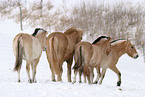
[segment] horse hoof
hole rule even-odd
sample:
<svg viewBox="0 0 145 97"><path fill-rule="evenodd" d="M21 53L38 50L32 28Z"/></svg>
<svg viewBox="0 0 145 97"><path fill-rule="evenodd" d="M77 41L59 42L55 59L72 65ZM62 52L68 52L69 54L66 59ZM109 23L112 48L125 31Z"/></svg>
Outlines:
<svg viewBox="0 0 145 97"><path fill-rule="evenodd" d="M102 83L99 83L100 86Z"/></svg>
<svg viewBox="0 0 145 97"><path fill-rule="evenodd" d="M68 82L73 82L70 80L68 80Z"/></svg>
<svg viewBox="0 0 145 97"><path fill-rule="evenodd" d="M120 86L121 85L121 81L118 81L117 84L117 86Z"/></svg>
<svg viewBox="0 0 145 97"><path fill-rule="evenodd" d="M76 81L73 81L72 84L76 83Z"/></svg>
<svg viewBox="0 0 145 97"><path fill-rule="evenodd" d="M96 81L92 84L97 84L99 82L97 81Z"/></svg>
<svg viewBox="0 0 145 97"><path fill-rule="evenodd" d="M31 78L30 80L28 80L29 83L33 83L32 82Z"/></svg>
<svg viewBox="0 0 145 97"><path fill-rule="evenodd" d="M33 81L33 83L37 83L37 81Z"/></svg>
<svg viewBox="0 0 145 97"><path fill-rule="evenodd" d="M19 83L22 81L18 80Z"/></svg>
<svg viewBox="0 0 145 97"><path fill-rule="evenodd" d="M55 78L54 80L51 81L56 82Z"/></svg>

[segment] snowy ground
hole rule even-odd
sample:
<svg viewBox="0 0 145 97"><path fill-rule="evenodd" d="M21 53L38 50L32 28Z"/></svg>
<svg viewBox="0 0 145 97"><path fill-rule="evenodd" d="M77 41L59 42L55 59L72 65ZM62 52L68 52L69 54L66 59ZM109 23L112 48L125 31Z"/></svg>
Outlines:
<svg viewBox="0 0 145 97"><path fill-rule="evenodd" d="M145 97L145 63L143 63L143 58L141 53L139 59L133 59L125 55L121 57L117 65L122 74L122 83L121 87L122 91L116 86L117 81L117 77L115 73L108 69L102 85L91 85L84 83L78 83L74 84L67 82L67 77L66 73L67 71L66 67L66 63L64 63L63 68L64 68L63 73L63 81L61 82L52 82L51 79L51 73L49 67L49 65L46 58L45 52L44 51L42 55L40 61L38 65L36 77L37 77L37 83L29 84L27 80L28 80L25 67L25 61L23 61L21 72L21 83L17 83L17 72L13 72L12 70L14 66L15 60L13 53L12 45L12 41L15 35L19 33L19 25L16 24L11 21L2 21L4 22L0 22L0 28L1 26L0 33L0 97L96 97ZM34 28L30 30L28 30L28 33L33 33ZM72 79L73 77L73 70L72 72Z"/></svg>

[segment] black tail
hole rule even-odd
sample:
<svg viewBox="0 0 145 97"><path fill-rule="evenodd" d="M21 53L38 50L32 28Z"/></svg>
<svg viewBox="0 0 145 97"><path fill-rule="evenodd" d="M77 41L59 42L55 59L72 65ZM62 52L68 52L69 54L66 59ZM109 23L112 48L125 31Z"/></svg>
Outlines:
<svg viewBox="0 0 145 97"><path fill-rule="evenodd" d="M16 57L15 66L13 70L16 71L17 71L21 68L22 60L22 46L19 39L18 39L17 43L16 52Z"/></svg>
<svg viewBox="0 0 145 97"><path fill-rule="evenodd" d="M80 46L80 53L78 57L78 59L74 66L73 65L73 69L77 70L78 69L81 67L82 67L82 46Z"/></svg>

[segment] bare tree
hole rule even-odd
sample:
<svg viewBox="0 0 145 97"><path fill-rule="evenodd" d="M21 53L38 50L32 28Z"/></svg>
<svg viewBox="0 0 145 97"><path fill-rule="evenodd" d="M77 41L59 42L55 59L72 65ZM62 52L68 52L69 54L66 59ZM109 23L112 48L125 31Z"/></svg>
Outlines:
<svg viewBox="0 0 145 97"><path fill-rule="evenodd" d="M43 0L40 0L40 2L36 2L34 1L32 5L27 8L24 3L20 0L8 0L1 3L0 2L0 7L1 17L7 16L9 18L13 18L18 22L20 22L21 26L21 30L22 28L22 21L23 21L27 22L30 26L34 27L39 25L47 29L50 25L54 30L62 30L66 29L71 26L78 27L82 28L87 36L87 39L92 40L97 36L101 34L105 34L110 35L113 39L120 38L126 39L131 37L135 39L137 44L140 45L141 41L144 41L145 27L145 18L144 20L145 12L145 8L141 5L139 4L135 5L130 2L127 3L121 2L112 6L102 3L97 3L94 1L93 3L87 2L82 1L81 3L72 7L71 9L66 6L67 2L68 1L64 0L65 3L64 3L58 7L53 6L52 2L49 1L45 3ZM15 11L20 11L18 12Z"/></svg>
<svg viewBox="0 0 145 97"><path fill-rule="evenodd" d="M0 3L0 11L1 15L0 13L1 17L3 17L14 18L16 21L17 23L19 21L20 22L20 26L21 30L23 30L23 26L22 22L24 17L22 14L23 13L22 6L23 8L22 4L22 1L20 0L7 0ZM16 12L19 8L19 13L16 13ZM25 7L24 9L26 9Z"/></svg>

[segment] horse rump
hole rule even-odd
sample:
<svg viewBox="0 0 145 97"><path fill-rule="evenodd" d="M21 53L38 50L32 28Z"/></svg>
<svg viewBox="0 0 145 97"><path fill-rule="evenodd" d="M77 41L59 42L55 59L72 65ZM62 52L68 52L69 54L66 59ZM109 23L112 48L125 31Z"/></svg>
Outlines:
<svg viewBox="0 0 145 97"><path fill-rule="evenodd" d="M60 65L62 64L61 59L60 61L59 55L58 48L59 50L58 45L59 45L58 42L59 42L57 38L58 37L51 37L49 40L49 47L48 45L49 52L49 56L52 56L48 58L50 58L50 67L52 71L53 69L53 72L57 75L61 74L59 73L62 72L62 69Z"/></svg>

